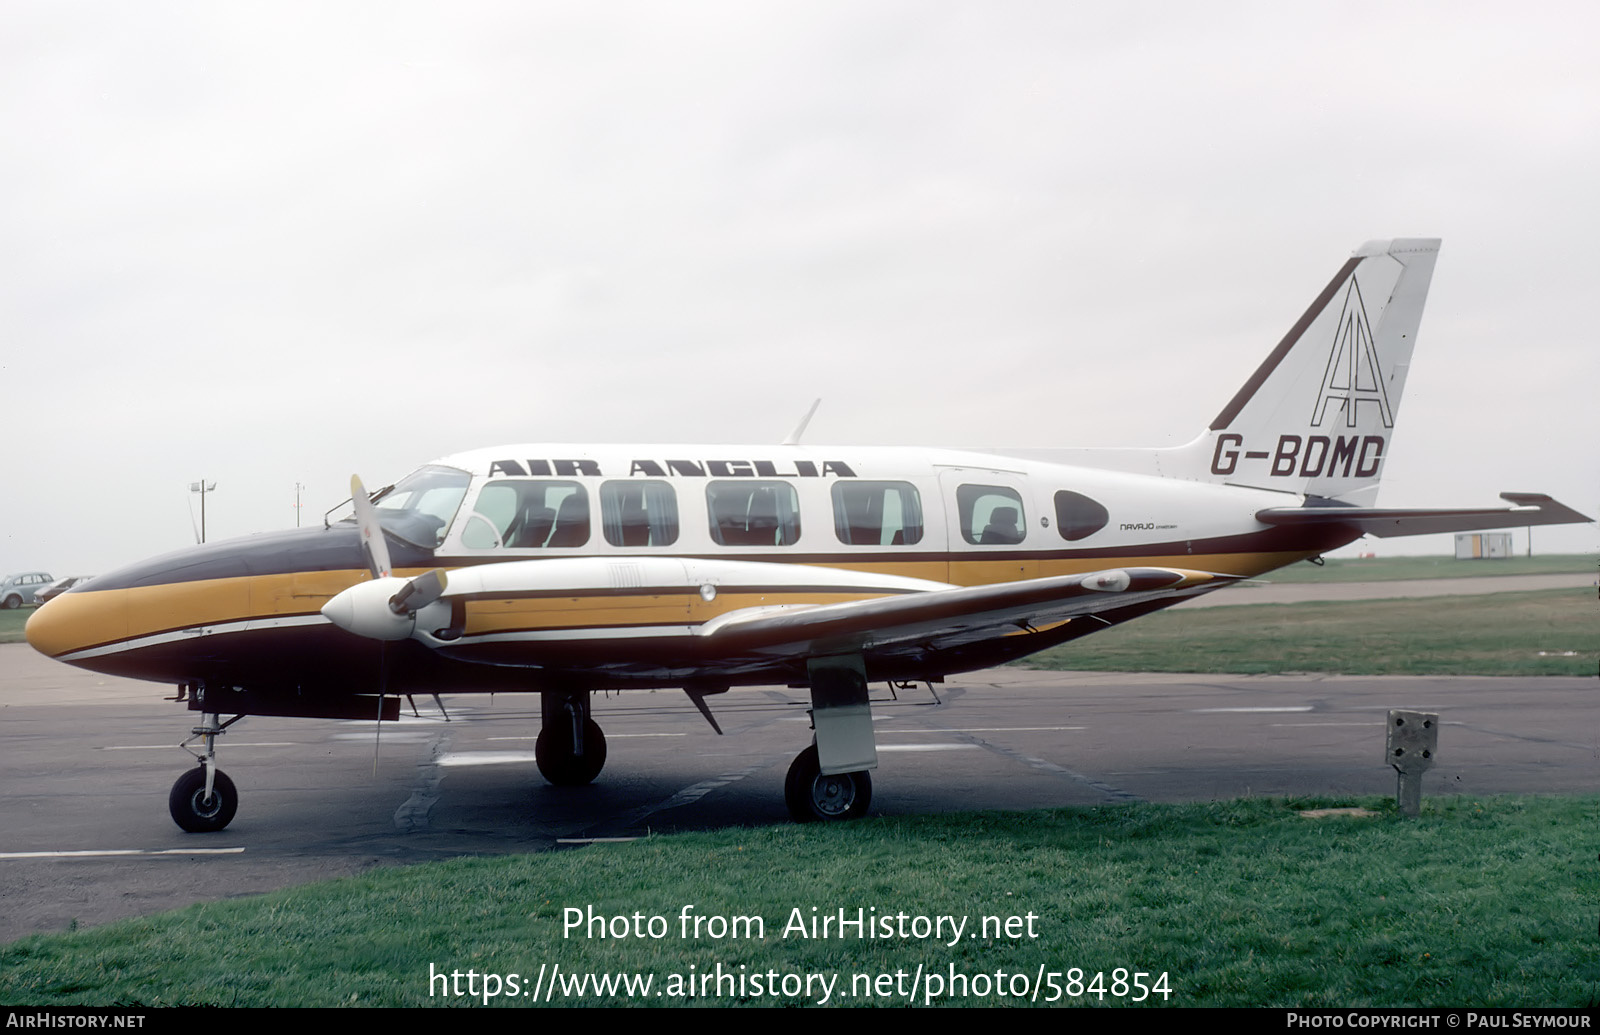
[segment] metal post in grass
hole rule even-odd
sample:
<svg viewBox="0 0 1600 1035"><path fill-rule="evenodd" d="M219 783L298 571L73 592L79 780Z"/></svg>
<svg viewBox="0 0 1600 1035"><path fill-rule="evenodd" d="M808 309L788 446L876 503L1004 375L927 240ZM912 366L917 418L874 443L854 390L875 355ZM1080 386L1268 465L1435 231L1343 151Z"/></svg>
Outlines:
<svg viewBox="0 0 1600 1035"><path fill-rule="evenodd" d="M1437 749L1438 714L1401 710L1390 710L1388 716L1385 759L1398 773L1397 804L1402 815L1413 818L1419 815L1423 773L1433 765Z"/></svg>

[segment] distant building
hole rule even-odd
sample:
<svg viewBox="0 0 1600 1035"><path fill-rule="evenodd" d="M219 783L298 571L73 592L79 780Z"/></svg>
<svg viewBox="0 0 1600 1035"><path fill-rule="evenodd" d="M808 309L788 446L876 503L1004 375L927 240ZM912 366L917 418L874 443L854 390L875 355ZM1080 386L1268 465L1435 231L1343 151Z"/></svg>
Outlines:
<svg viewBox="0 0 1600 1035"><path fill-rule="evenodd" d="M1455 535L1455 558L1460 559L1482 559L1505 558L1513 555L1513 535L1508 532L1495 532L1491 533L1464 533Z"/></svg>

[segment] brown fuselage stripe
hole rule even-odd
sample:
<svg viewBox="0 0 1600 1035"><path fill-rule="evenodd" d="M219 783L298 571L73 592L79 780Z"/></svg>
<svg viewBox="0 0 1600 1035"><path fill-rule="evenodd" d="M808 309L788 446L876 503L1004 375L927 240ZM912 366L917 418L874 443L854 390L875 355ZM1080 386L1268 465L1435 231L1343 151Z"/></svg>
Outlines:
<svg viewBox="0 0 1600 1035"><path fill-rule="evenodd" d="M38 635L30 630L30 641L46 654L56 656L204 626L315 615L332 596L368 578L364 570L348 569L270 574L68 593L54 600ZM915 577L963 586L975 586L1133 566L1173 567L1250 577L1311 556L1307 550L1242 553L1131 555L1115 558L1036 554L997 558L966 554L946 555L941 564L878 558L870 562L831 555L826 559L832 567L872 574ZM577 601L605 598L607 605L591 612L596 625L632 625L642 609L661 608L666 597L681 599L687 624L697 624L738 608L780 604L815 604L893 595L900 590L806 586L720 589L712 603L701 601L697 588L560 590L474 595L469 616L483 599ZM398 577L415 577L429 568L396 570ZM651 602L632 605L620 602L637 597Z"/></svg>

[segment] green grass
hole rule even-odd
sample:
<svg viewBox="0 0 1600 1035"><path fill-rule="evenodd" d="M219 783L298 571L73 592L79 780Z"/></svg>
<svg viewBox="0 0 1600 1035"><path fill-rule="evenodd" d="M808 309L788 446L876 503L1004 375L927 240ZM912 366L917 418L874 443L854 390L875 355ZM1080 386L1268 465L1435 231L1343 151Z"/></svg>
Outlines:
<svg viewBox="0 0 1600 1035"><path fill-rule="evenodd" d="M1421 675L1594 676L1600 668L1600 605L1592 588L1418 599L1238 606L1163 611L1035 655L1021 663L1032 668L1111 671L1157 671L1248 674L1308 672L1380 675Z"/></svg>
<svg viewBox="0 0 1600 1035"><path fill-rule="evenodd" d="M1594 935L1600 880L1593 844L1600 799L1426 799L1420 820L1402 821L1383 800L1365 799L1377 817L1301 819L1295 808L1352 802L1252 800L1197 805L1144 805L872 820L841 826L790 826L663 837L540 855L463 860L399 869L52 936L32 936L0 948L0 1002L11 1004L236 1005L467 1005L429 984L429 970L492 973L530 982L543 964L570 974L622 972L652 975L658 984L690 972L834 974L847 993L854 974L905 974L976 974L1130 970L1167 974L1171 1005L1384 1006L1592 1006L1600 995L1600 952ZM790 910L966 917L970 931L986 917L1035 917L1033 928L957 941L783 938ZM666 938L563 938L564 909L591 907L602 916L665 917ZM702 916L760 916L764 938L681 938L678 918L686 905ZM821 998L816 986L811 996L709 995L695 1005L796 1004ZM620 1004L625 996L557 996L559 1005ZM1019 1002L993 994L936 999L965 1006ZM836 998L835 1003L901 1005L904 998ZM662 1006L692 1001L670 996L644 1000Z"/></svg>
<svg viewBox="0 0 1600 1035"><path fill-rule="evenodd" d="M14 609L0 609L0 643L16 643L25 642L24 630L27 619L34 613L35 608L29 607Z"/></svg>
<svg viewBox="0 0 1600 1035"><path fill-rule="evenodd" d="M1261 580L1273 583L1359 582L1561 573L1596 574L1600 567L1600 558L1590 555L1551 555L1530 557L1521 556L1488 560L1457 560L1452 557L1430 556L1384 558L1345 558L1329 559L1321 566L1308 563L1299 563L1261 576Z"/></svg>

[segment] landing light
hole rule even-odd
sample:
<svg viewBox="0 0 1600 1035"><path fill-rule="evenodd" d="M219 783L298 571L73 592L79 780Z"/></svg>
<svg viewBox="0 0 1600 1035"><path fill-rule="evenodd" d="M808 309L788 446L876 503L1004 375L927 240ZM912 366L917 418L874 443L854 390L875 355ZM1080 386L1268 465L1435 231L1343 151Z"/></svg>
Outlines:
<svg viewBox="0 0 1600 1035"><path fill-rule="evenodd" d="M1103 592L1122 592L1127 590L1131 583L1131 576L1125 571L1119 569L1093 574L1085 577L1081 583L1086 589Z"/></svg>

